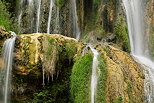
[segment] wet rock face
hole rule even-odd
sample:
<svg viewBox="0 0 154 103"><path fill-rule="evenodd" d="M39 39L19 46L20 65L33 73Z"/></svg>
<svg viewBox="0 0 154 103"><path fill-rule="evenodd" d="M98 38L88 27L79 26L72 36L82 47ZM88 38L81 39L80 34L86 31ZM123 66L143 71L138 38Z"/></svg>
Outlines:
<svg viewBox="0 0 154 103"><path fill-rule="evenodd" d="M111 103L116 101L120 101L123 103L129 103L129 102L133 103L138 102L143 103L144 91L144 75L142 69L142 67L135 61L133 59L129 54L113 47L108 45L97 45L97 49L101 52L104 52L104 58L106 58L107 70L107 78L105 91L106 95L106 103Z"/></svg>

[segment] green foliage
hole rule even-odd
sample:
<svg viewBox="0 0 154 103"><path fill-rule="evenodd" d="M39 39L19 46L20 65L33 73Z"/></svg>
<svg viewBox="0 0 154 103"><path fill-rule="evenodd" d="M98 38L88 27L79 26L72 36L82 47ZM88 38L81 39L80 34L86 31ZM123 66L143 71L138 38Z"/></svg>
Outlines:
<svg viewBox="0 0 154 103"><path fill-rule="evenodd" d="M128 85L127 90L128 94L132 91L132 87L130 83L128 83Z"/></svg>
<svg viewBox="0 0 154 103"><path fill-rule="evenodd" d="M96 101L97 99L97 103L105 103L106 94L105 91L107 76L107 72L106 59L102 57L104 56L100 55L98 57L99 62L98 67L100 71L98 82L97 94L96 98L97 97Z"/></svg>
<svg viewBox="0 0 154 103"><path fill-rule="evenodd" d="M77 51L77 49L74 42L69 42L71 43L66 43L65 48L67 55L67 57L70 59L68 60L72 59Z"/></svg>
<svg viewBox="0 0 154 103"><path fill-rule="evenodd" d="M56 3L57 7L61 8L64 4L65 2L65 0L56 0Z"/></svg>
<svg viewBox="0 0 154 103"><path fill-rule="evenodd" d="M78 60L76 62L73 67L71 77L71 92L72 98L74 103L88 103L90 100L90 78L92 67L93 55L91 54L86 54Z"/></svg>
<svg viewBox="0 0 154 103"><path fill-rule="evenodd" d="M126 27L125 21L123 17L119 17L119 18L116 23L114 27L114 32L116 35L116 44L117 44L121 47L122 47L124 51L129 52L130 52L130 44L128 36L127 25Z"/></svg>
<svg viewBox="0 0 154 103"><path fill-rule="evenodd" d="M13 30L14 28L12 24L13 22L13 18L12 20L11 15L8 11L6 7L5 2L3 2L0 0L0 26L4 26L3 27L7 29L5 30Z"/></svg>
<svg viewBox="0 0 154 103"><path fill-rule="evenodd" d="M122 103L123 102L123 98L121 96L117 98L113 103Z"/></svg>
<svg viewBox="0 0 154 103"><path fill-rule="evenodd" d="M97 6L101 4L102 0L93 0L95 6L96 4Z"/></svg>
<svg viewBox="0 0 154 103"><path fill-rule="evenodd" d="M66 87L65 86L65 85L57 83L54 84L50 86L45 86L40 92L36 93L34 93L34 99L26 101L24 102L27 103L64 103L67 101L63 98L59 98L58 96L64 92ZM57 99L58 97L58 101Z"/></svg>

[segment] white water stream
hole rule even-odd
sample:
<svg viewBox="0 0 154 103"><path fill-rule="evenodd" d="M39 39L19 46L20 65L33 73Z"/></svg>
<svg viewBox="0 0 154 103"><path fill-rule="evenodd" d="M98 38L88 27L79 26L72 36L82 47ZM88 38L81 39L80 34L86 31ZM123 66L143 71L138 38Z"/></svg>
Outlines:
<svg viewBox="0 0 154 103"><path fill-rule="evenodd" d="M71 5L72 15L73 29L73 34L78 41L80 38L80 30L78 24L78 18L77 13L76 0L71 0Z"/></svg>
<svg viewBox="0 0 154 103"><path fill-rule="evenodd" d="M54 5L54 0L50 0L50 7L48 20L47 29L47 33L50 34L50 30L51 22L52 13Z"/></svg>
<svg viewBox="0 0 154 103"><path fill-rule="evenodd" d="M96 50L91 46L89 46L92 51L94 56L93 59L92 70L91 83L91 103L95 103L95 98L97 86L98 78L98 74L97 76L98 72L97 74L98 70L98 67L97 69L98 65L98 59L97 58L99 53L96 51L98 50Z"/></svg>
<svg viewBox="0 0 154 103"><path fill-rule="evenodd" d="M3 67L0 71L0 76L1 74L0 79L0 83L1 89L0 87L1 94L1 98L2 100L1 99L2 103L8 103L10 102L10 98L11 82L12 66L13 58L14 44L15 44L16 34L13 32L11 32L11 33L13 37L8 39L4 42L3 49Z"/></svg>

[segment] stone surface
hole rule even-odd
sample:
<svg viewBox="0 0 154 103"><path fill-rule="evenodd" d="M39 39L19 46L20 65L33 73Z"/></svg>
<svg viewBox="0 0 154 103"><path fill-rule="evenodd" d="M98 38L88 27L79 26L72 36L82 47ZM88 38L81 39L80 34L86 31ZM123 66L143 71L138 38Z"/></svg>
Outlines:
<svg viewBox="0 0 154 103"><path fill-rule="evenodd" d="M134 61L132 56L131 56L127 53L108 45L97 45L97 47L99 51L104 53L104 58L106 58L107 68L108 74L107 72L106 90L106 103L112 103L118 99L122 97L122 98L123 103L143 103L144 91L144 77L143 73L142 68L136 61ZM102 47L104 50L102 52Z"/></svg>

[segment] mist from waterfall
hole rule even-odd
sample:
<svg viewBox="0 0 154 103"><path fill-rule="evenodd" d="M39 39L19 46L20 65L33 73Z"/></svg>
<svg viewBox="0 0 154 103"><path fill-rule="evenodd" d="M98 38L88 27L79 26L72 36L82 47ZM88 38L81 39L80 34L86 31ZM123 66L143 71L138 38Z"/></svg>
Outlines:
<svg viewBox="0 0 154 103"><path fill-rule="evenodd" d="M80 39L80 30L78 24L78 18L77 13L76 0L71 0L71 7L72 17L73 29L73 33L74 37L78 40Z"/></svg>
<svg viewBox="0 0 154 103"><path fill-rule="evenodd" d="M0 69L0 88L1 86L0 91L0 101L3 103L9 103L10 101L11 84L12 68L13 56L14 46L16 38L16 35L13 31L12 33L13 37L8 39L4 42L3 49L3 67L4 68Z"/></svg>
<svg viewBox="0 0 154 103"><path fill-rule="evenodd" d="M144 15L144 0L123 0L123 3L125 8L127 20L129 35L131 47L131 53L134 57L134 59L140 63L143 66L144 70L145 78L144 82L145 96L145 101L149 103L153 103L154 95L154 64L150 57L150 55L148 45L148 41L146 33Z"/></svg>

